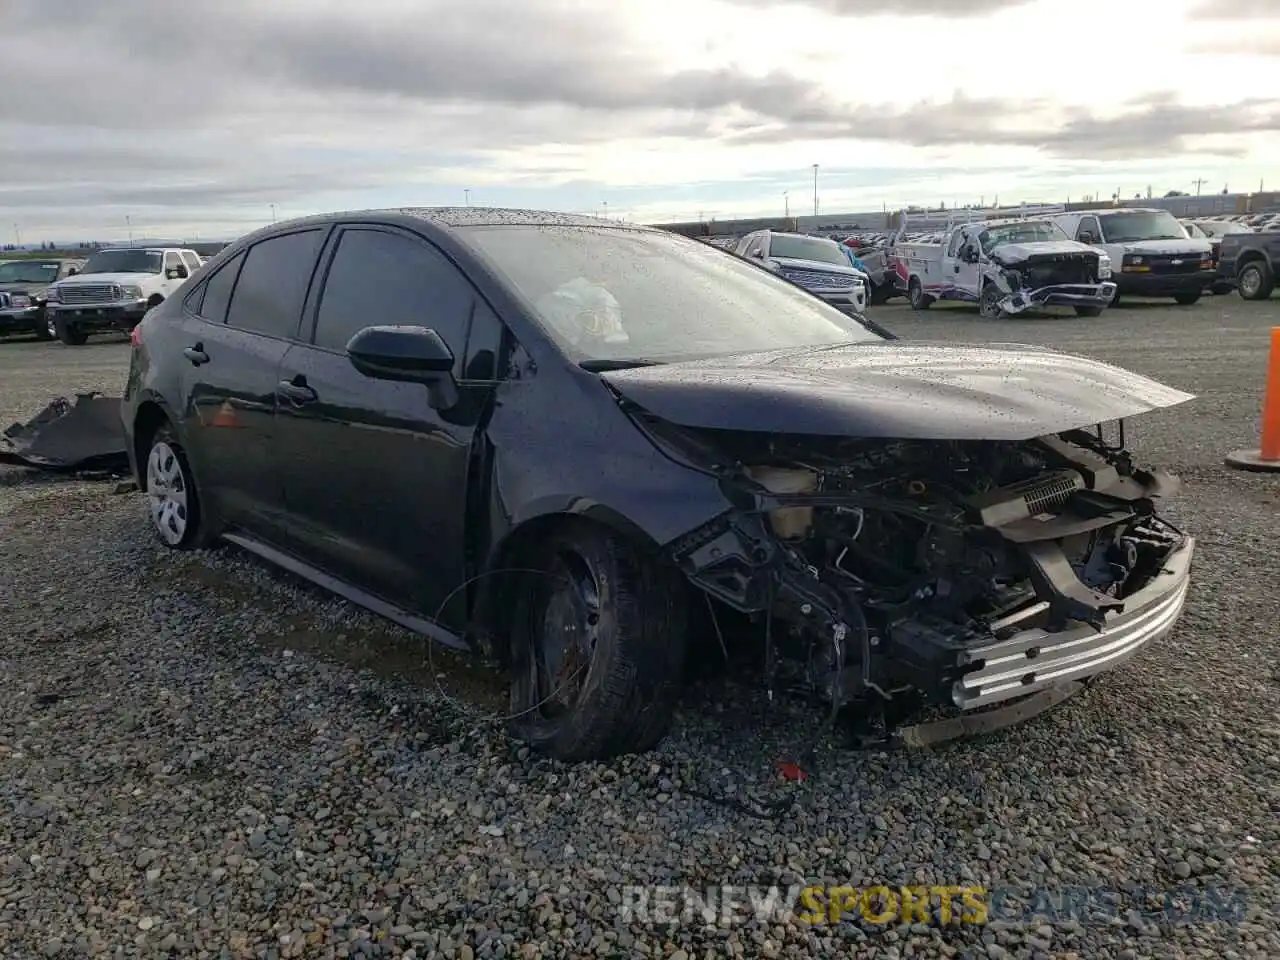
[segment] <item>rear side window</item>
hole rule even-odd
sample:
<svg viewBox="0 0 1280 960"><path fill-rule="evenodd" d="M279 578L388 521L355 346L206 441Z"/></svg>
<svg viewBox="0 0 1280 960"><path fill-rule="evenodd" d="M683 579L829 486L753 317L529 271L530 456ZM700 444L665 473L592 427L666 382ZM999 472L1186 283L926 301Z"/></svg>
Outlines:
<svg viewBox="0 0 1280 960"><path fill-rule="evenodd" d="M326 278L317 314L315 345L341 352L355 333L370 325L418 325L435 329L460 362L466 348L466 338L475 296L468 281L450 261L421 241L397 234L371 229L348 229L343 232Z"/></svg>
<svg viewBox="0 0 1280 960"><path fill-rule="evenodd" d="M187 307L202 318L218 324L226 321L228 307L237 276L245 258L242 252L226 262L187 300Z"/></svg>
<svg viewBox="0 0 1280 960"><path fill-rule="evenodd" d="M303 305L324 232L316 229L274 237L257 243L248 250L225 321L231 326L274 337L289 339L296 338Z"/></svg>

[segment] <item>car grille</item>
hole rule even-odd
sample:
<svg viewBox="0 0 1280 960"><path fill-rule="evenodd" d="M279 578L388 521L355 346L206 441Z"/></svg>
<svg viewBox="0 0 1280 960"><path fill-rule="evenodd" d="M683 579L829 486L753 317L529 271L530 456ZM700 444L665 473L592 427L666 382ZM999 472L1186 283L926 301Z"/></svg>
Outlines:
<svg viewBox="0 0 1280 960"><path fill-rule="evenodd" d="M1024 284L1032 289L1058 284L1086 284L1096 282L1098 262L1098 257L1090 255L1039 260L1033 260L1019 269L1024 279Z"/></svg>
<svg viewBox="0 0 1280 960"><path fill-rule="evenodd" d="M121 299L121 291L119 286L114 284L76 284L59 288L60 300L63 304L74 305L109 303Z"/></svg>
<svg viewBox="0 0 1280 960"><path fill-rule="evenodd" d="M1150 273L1179 275L1180 274L1194 274L1200 272L1202 255L1196 253L1189 254L1156 256L1143 256L1143 262L1150 267Z"/></svg>
<svg viewBox="0 0 1280 960"><path fill-rule="evenodd" d="M811 290L847 290L855 285L856 278L843 275L828 273L822 271L799 269L784 269L781 274L792 282Z"/></svg>

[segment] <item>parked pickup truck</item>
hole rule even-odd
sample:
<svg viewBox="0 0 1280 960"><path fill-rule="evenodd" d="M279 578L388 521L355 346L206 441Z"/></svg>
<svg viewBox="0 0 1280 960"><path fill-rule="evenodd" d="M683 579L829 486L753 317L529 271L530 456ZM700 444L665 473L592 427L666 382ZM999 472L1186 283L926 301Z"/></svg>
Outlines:
<svg viewBox="0 0 1280 960"><path fill-rule="evenodd" d="M92 254L77 275L58 282L49 288L47 306L58 339L68 345L82 345L91 333L107 330L132 330L147 311L165 300L201 267L200 257L192 250L177 248L130 248L105 248Z"/></svg>
<svg viewBox="0 0 1280 960"><path fill-rule="evenodd" d="M993 318L1051 306L1073 307L1081 316L1098 316L1115 295L1109 256L1099 249L1069 239L1052 221L1045 219L1002 219L958 224L944 233L940 242L897 242L892 248L892 261L900 285L905 288L912 309L923 310L937 299L978 303L982 317Z"/></svg>
<svg viewBox="0 0 1280 960"><path fill-rule="evenodd" d="M748 233L739 242L733 252L766 268L839 308L864 313L867 303L867 275L852 266L841 245L827 238L765 230Z"/></svg>
<svg viewBox="0 0 1280 960"><path fill-rule="evenodd" d="M84 260L59 258L45 259L20 259L0 263L0 334L32 333L41 339L51 339L54 335L46 313L47 290L53 283L74 275L84 266Z"/></svg>
<svg viewBox="0 0 1280 960"><path fill-rule="evenodd" d="M1232 233L1224 235L1221 240L1218 276L1222 281L1233 280L1241 297L1250 300L1264 300L1270 297L1275 287L1277 262L1280 258L1280 229L1256 233Z"/></svg>

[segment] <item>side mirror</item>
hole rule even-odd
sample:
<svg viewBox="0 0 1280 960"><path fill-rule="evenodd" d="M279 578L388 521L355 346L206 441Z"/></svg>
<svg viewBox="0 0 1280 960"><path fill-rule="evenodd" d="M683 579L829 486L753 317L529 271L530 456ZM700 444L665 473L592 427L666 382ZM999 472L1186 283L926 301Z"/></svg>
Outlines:
<svg viewBox="0 0 1280 960"><path fill-rule="evenodd" d="M170 268L166 270L166 275L168 279L187 279L188 273L185 267L180 266L175 268Z"/></svg>
<svg viewBox="0 0 1280 960"><path fill-rule="evenodd" d="M80 272L78 268L73 267L68 270L68 276L75 276Z"/></svg>
<svg viewBox="0 0 1280 960"><path fill-rule="evenodd" d="M377 379L421 383L429 387L431 405L438 409L447 409L457 404L457 385L452 374L455 362L453 353L435 330L420 326L402 325L398 326L371 326L358 331L347 344L347 354L354 367L364 375Z"/></svg>
<svg viewBox="0 0 1280 960"><path fill-rule="evenodd" d="M1092 244L1097 242L1097 239L1093 233L1089 231L1084 231L1078 234L1078 242L1086 244Z"/></svg>

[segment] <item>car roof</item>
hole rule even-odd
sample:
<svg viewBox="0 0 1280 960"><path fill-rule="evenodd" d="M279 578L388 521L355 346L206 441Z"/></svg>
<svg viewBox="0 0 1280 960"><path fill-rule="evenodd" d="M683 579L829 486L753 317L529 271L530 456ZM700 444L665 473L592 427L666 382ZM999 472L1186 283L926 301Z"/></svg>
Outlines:
<svg viewBox="0 0 1280 960"><path fill-rule="evenodd" d="M551 211L510 208L468 207L400 207L339 211L298 218L274 224L266 230L315 224L325 224L345 220L410 218L423 221L445 231L464 227L509 225L528 226L567 226L611 228L641 232L667 233L652 227L595 217Z"/></svg>

